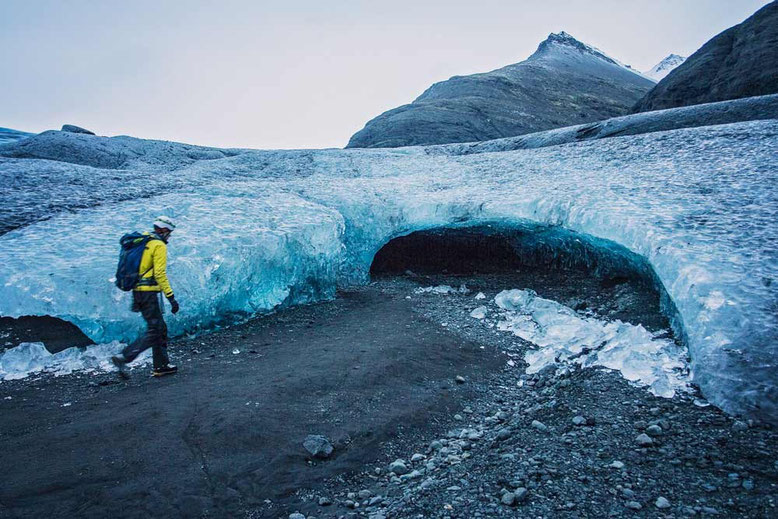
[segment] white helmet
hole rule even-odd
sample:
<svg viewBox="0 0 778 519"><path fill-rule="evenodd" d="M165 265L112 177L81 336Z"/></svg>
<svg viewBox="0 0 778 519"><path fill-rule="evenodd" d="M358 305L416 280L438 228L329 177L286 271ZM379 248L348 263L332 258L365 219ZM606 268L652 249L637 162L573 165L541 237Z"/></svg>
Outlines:
<svg viewBox="0 0 778 519"><path fill-rule="evenodd" d="M176 226L172 218L167 216L160 216L156 218L156 219L153 225L156 227L164 229L168 229L169 231L173 231L176 227Z"/></svg>

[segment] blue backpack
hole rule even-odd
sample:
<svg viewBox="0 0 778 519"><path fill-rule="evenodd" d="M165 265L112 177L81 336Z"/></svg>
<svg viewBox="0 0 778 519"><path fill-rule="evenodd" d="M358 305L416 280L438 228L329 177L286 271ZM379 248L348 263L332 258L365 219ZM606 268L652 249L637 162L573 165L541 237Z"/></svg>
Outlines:
<svg viewBox="0 0 778 519"><path fill-rule="evenodd" d="M124 291L129 291L136 287L142 276L149 272L151 268L141 275L139 271L142 257L147 243L153 239L158 239L153 236L136 232L123 235L120 240L121 246L116 274L116 279L115 283L118 288Z"/></svg>

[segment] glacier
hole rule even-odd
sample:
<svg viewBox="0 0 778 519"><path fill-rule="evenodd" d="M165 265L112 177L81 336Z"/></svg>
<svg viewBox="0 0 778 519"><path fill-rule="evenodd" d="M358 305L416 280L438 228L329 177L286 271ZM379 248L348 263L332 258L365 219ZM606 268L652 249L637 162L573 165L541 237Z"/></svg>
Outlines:
<svg viewBox="0 0 778 519"><path fill-rule="evenodd" d="M72 322L97 343L132 340L141 332L141 320L129 311L128 296L112 286L119 238L124 232L146 229L157 214L169 213L180 221L170 243L169 275L183 309L167 317L172 335L191 333L287 306L335 297L337 289L367 282L375 253L391 239L424 229L481 225L535 229L539 245L550 250L575 242L589 244L620 262L622 248L643 259L668 303L664 308L691 357L691 376L707 399L729 412L778 422L776 355L778 347L778 198L778 119L771 119L612 137L531 148L461 153L427 147L359 150L223 150L125 137L101 137L52 131L0 146L0 316L49 315Z"/></svg>

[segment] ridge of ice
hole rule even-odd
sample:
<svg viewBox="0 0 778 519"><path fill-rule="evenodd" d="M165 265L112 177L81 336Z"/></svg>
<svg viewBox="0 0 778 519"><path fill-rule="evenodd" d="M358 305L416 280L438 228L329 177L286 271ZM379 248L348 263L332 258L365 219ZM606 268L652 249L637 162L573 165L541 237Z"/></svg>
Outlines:
<svg viewBox="0 0 778 519"><path fill-rule="evenodd" d="M531 149L461 155L434 153L423 147L388 150L225 151L200 155L194 147L172 143L49 132L0 147L0 213L10 220L32 206L40 210L17 229L0 236L0 316L49 315L71 321L97 343L136 338L143 322L129 311L127 295L112 286L120 235L133 230L144 230L158 213L170 213L180 224L169 245L169 274L182 311L168 318L172 336L289 305L334 297L337 288L366 282L375 253L390 239L425 228L495 224L542 229L547 237L558 229L598 243L616 243L647 259L677 310L676 330L688 341L693 377L707 399L729 411L778 421L778 171L778 119L616 137ZM119 169L80 164L96 154L124 158Z"/></svg>
<svg viewBox="0 0 778 519"><path fill-rule="evenodd" d="M583 366L601 366L620 372L625 379L642 386L647 386L652 394L666 398L671 398L680 392L689 392L688 368L685 358L685 349L668 339L661 338L642 327L619 321L604 321L590 317L582 317L573 310L557 302L539 297L534 291L513 289L500 292L494 299L494 303L503 311L498 318L497 329L508 332L536 345L539 349L527 351L524 358L528 365L526 373L536 373L551 365L573 363Z"/></svg>

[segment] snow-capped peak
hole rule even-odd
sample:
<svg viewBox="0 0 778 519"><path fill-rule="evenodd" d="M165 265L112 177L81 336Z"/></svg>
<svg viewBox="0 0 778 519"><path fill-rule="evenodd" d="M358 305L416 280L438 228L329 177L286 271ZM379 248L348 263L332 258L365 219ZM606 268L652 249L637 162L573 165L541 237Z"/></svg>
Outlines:
<svg viewBox="0 0 778 519"><path fill-rule="evenodd" d="M538 47L536 54L543 54L561 47L573 48L585 54L590 54L613 64L618 64L618 62L597 49L578 40L564 31L557 33L551 33Z"/></svg>
<svg viewBox="0 0 778 519"><path fill-rule="evenodd" d="M611 57L597 48L582 42L564 31L557 33L552 33L541 43L533 56L543 56L557 49L564 49L568 48L575 49L584 54L590 55L617 66L624 68L637 75L651 79L639 71Z"/></svg>
<svg viewBox="0 0 778 519"><path fill-rule="evenodd" d="M644 75L658 82L666 76L673 70L683 63L688 58L675 54L670 54L651 69L648 71L644 72Z"/></svg>

